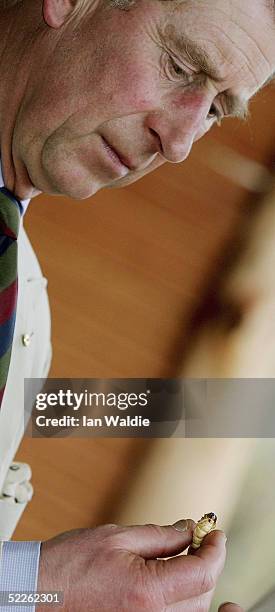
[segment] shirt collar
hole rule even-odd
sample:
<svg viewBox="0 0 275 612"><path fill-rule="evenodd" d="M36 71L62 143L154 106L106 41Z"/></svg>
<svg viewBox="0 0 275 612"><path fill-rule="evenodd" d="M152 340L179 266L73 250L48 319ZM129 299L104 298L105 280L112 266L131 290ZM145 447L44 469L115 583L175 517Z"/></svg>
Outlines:
<svg viewBox="0 0 275 612"><path fill-rule="evenodd" d="M20 201L22 208L23 214L25 213L28 205L30 201L30 199L26 199L28 200L20 200ZM4 184L4 182L2 172L1 162L1 158L0 160L0 187L6 186Z"/></svg>

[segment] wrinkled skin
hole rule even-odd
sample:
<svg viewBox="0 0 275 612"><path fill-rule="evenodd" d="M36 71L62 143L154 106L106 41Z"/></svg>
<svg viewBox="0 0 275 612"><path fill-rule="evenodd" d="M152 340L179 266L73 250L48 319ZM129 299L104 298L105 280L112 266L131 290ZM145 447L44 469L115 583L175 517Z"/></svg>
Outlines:
<svg viewBox="0 0 275 612"><path fill-rule="evenodd" d="M193 521L187 520L185 531L178 531L172 526L161 527L156 525L126 527L107 525L91 530L86 529L66 533L46 542L42 546L38 590L47 591L63 590L65 599L64 609L68 612L78 612L83 609L87 612L208 612L215 586L225 562L225 537L222 531L214 531L206 537L200 549L192 554L175 557L168 560L158 558L177 555L192 543ZM231 607L222 606L219 612L242 612L241 608L232 604ZM40 606L37 611L42 611L46 607Z"/></svg>
<svg viewBox="0 0 275 612"><path fill-rule="evenodd" d="M74 31L75 19L67 23L74 3L69 0L24 0L10 11L0 10L0 21L9 38L0 42L1 83L0 88L0 119L1 151L6 185L20 197L29 197L41 191L85 199L104 187L121 187L132 182L165 162L177 163L186 159L194 142L204 135L216 120L217 114L223 116L229 113L223 93L229 91L247 102L275 70L275 37L272 17L262 0L187 0L183 3L140 0L128 11L111 8L108 0L94 0L90 14L81 20ZM214 74L207 76L203 65L198 66L188 48L178 52L174 45L175 36L187 35L210 56L213 64L221 73L219 81ZM111 159L103 142L115 149L123 163Z"/></svg>

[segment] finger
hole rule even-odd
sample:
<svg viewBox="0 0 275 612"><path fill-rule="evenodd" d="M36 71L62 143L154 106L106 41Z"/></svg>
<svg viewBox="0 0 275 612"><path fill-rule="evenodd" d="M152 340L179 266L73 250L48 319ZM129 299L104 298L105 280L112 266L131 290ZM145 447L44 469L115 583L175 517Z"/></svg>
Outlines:
<svg viewBox="0 0 275 612"><path fill-rule="evenodd" d="M134 526L125 529L119 536L119 545L131 552L141 556L145 559L155 559L159 557L167 557L173 555L178 554L187 548L191 544L192 540L195 523L190 519L185 519L178 521L175 525L161 526L152 524L148 525Z"/></svg>
<svg viewBox="0 0 275 612"><path fill-rule="evenodd" d="M223 568L222 563L223 554L225 551L226 536L224 532L220 530L214 530L205 537L202 542L200 548L195 550L190 547L188 553L194 556L198 557L203 560L207 560L208 564L210 562L221 567L216 569L221 572ZM223 560L225 563L225 555Z"/></svg>
<svg viewBox="0 0 275 612"><path fill-rule="evenodd" d="M198 551L191 555L186 555L172 558L166 561L162 561L150 562L159 564L158 568L153 567L159 581L158 587L162 590L163 596L167 605L194 597L198 597L205 593L209 592L215 588L218 578L221 573L224 566L226 554L226 538L224 533L220 531L215 531L205 539Z"/></svg>
<svg viewBox="0 0 275 612"><path fill-rule="evenodd" d="M219 608L218 612L244 612L244 609L240 606L236 604L229 602L222 604Z"/></svg>

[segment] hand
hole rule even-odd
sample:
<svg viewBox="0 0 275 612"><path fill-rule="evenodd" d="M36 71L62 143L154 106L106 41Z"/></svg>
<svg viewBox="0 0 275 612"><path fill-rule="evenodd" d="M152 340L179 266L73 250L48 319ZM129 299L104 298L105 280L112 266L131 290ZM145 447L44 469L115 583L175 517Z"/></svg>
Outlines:
<svg viewBox="0 0 275 612"><path fill-rule="evenodd" d="M175 557L191 544L194 525L193 520L182 521L180 525L162 527L154 525L124 527L113 525L100 526L94 529L84 529L64 533L42 544L39 572L38 590L43 592L60 590L64 592L64 605L61 609L71 612L108 612L208 612L217 580L223 568L226 554L225 547L226 538L222 531L214 531L206 537L200 549L189 554ZM240 612L240 608L222 608L222 612ZM46 606L39 606L37 610L46 610ZM163 558L172 557L168 561Z"/></svg>

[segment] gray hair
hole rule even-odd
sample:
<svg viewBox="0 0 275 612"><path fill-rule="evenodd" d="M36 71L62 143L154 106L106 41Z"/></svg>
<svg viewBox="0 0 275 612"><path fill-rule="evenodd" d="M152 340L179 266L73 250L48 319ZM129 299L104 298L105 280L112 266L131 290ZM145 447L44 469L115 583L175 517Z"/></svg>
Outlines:
<svg viewBox="0 0 275 612"><path fill-rule="evenodd" d="M117 8L119 8L124 10L130 8L130 6L134 4L136 0L110 0L110 4Z"/></svg>
<svg viewBox="0 0 275 612"><path fill-rule="evenodd" d="M122 9L126 9L130 7L131 5L135 3L136 0L109 0L109 4L114 6L114 7ZM23 0L0 0L0 8L10 8L16 5L23 2ZM92 4L92 0L77 0L76 4L76 8L84 8L86 11Z"/></svg>
<svg viewBox="0 0 275 612"><path fill-rule="evenodd" d="M127 10L136 3L136 0L106 0L110 5L118 9ZM88 12L92 5L94 0L77 0L75 10L72 12L75 14ZM0 8L9 8L23 2L23 0L0 0ZM275 0L263 0L268 7L272 12L275 19ZM162 1L176 1L174 0L159 0ZM180 0L183 2L185 0Z"/></svg>

